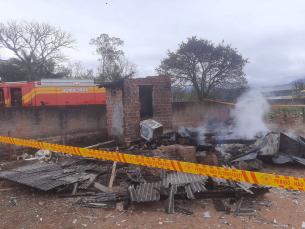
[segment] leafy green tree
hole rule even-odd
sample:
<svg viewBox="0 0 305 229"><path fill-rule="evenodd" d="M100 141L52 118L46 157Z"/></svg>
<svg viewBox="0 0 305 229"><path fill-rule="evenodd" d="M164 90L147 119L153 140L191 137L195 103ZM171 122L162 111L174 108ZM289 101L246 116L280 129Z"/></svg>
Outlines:
<svg viewBox="0 0 305 229"><path fill-rule="evenodd" d="M137 66L126 58L123 51L118 49L119 46L123 46L124 42L119 38L111 37L107 34L102 34L95 39L91 39L89 45L96 45L96 53L102 57L97 60L101 61L98 70L99 77L101 81L114 81L132 73L136 74L137 70L136 69Z"/></svg>
<svg viewBox="0 0 305 229"><path fill-rule="evenodd" d="M0 64L0 73L1 81L10 82L22 81L26 80L27 76L27 72L20 67L20 66L10 63L2 63L4 64Z"/></svg>
<svg viewBox="0 0 305 229"><path fill-rule="evenodd" d="M226 89L222 88L215 88L211 93L210 98L214 100L217 100L227 102L235 103L237 102L237 98L241 96L241 95L249 88L243 85L244 86L239 87Z"/></svg>
<svg viewBox="0 0 305 229"><path fill-rule="evenodd" d="M216 46L210 41L202 39L198 39L194 36L187 39L187 42L183 42L179 45L179 49L174 52L168 51L167 53L168 57L162 60L160 66L156 68L157 74L167 74L171 76L172 81L172 85L178 87L189 86L193 87L199 100L201 101L211 97L212 91L216 88L228 89L241 87L246 85L247 81L243 70L245 65L248 63L248 59L244 59L231 45L225 45L223 42L217 46Z"/></svg>

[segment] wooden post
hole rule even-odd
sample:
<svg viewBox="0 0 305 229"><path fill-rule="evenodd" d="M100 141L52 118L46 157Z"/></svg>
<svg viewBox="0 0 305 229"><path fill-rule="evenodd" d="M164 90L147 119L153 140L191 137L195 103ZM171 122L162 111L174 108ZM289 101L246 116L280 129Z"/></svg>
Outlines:
<svg viewBox="0 0 305 229"><path fill-rule="evenodd" d="M75 195L78 187L78 182L74 183L74 186L72 191L72 195Z"/></svg>
<svg viewBox="0 0 305 229"><path fill-rule="evenodd" d="M11 163L12 159L12 155L11 148L11 144L9 144L9 160ZM8 131L8 137L11 137L11 131Z"/></svg>
<svg viewBox="0 0 305 229"><path fill-rule="evenodd" d="M305 111L304 107L302 107L303 121L304 123L305 121L305 114L304 109Z"/></svg>
<svg viewBox="0 0 305 229"><path fill-rule="evenodd" d="M112 170L111 176L109 184L109 188L112 188L114 179L115 177L116 169L117 161L114 161L113 165Z"/></svg>

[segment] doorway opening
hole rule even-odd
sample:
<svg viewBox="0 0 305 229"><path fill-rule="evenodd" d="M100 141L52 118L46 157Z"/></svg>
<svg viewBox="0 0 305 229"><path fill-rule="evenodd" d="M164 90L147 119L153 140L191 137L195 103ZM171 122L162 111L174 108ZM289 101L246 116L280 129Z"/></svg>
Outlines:
<svg viewBox="0 0 305 229"><path fill-rule="evenodd" d="M139 90L140 108L140 115L141 121L144 120L153 118L153 110L152 91L152 86L150 85L139 85Z"/></svg>

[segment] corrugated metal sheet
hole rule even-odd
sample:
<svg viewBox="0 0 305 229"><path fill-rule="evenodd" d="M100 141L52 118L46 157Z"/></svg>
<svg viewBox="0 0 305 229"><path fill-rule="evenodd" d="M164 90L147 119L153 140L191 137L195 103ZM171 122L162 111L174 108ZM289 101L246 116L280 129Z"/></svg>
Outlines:
<svg viewBox="0 0 305 229"><path fill-rule="evenodd" d="M203 191L207 190L203 184L199 182L195 182L197 183L191 183L190 185L192 189L192 190L194 193L197 192L205 192Z"/></svg>
<svg viewBox="0 0 305 229"><path fill-rule="evenodd" d="M203 182L207 180L208 178L207 176L194 174L187 173L181 172L177 172L175 173L168 173L165 180L163 180L163 183L164 187L168 188L170 183L172 185L183 186L186 184L199 182Z"/></svg>
<svg viewBox="0 0 305 229"><path fill-rule="evenodd" d="M172 187L175 187L175 194L177 191L177 187L181 186L185 186L185 189L187 193L187 197L191 199L195 199L194 192L202 192L206 190L203 183L207 180L206 176L185 173L179 172L173 173L169 173L165 170L161 169L160 176L163 181L156 182L152 183L142 183L138 185L136 189L133 185L128 188L130 196L132 202L137 202L158 201L160 198L160 192L156 191L159 190L165 194L170 194ZM173 207L171 204L169 207L169 211L173 211ZM170 186L170 190L168 191L164 188L169 188Z"/></svg>
<svg viewBox="0 0 305 229"><path fill-rule="evenodd" d="M79 202L86 203L99 202L110 201L114 201L116 200L118 196L118 192L109 192L105 193L100 193L97 195L96 196L83 198L76 202L81 203Z"/></svg>
<svg viewBox="0 0 305 229"><path fill-rule="evenodd" d="M59 165L41 164L33 164L31 165L25 166L10 170L11 171L5 171L0 173L0 178L2 178L10 180L46 191L62 185L69 184L69 182L62 180L53 180L52 177L60 175L62 173L62 169Z"/></svg>
<svg viewBox="0 0 305 229"><path fill-rule="evenodd" d="M304 158L294 157L292 155L292 159L297 162L301 164L305 165L305 159Z"/></svg>
<svg viewBox="0 0 305 229"><path fill-rule="evenodd" d="M187 194L187 197L190 199L196 199L194 193L197 192L205 192L203 191L207 190L203 184L199 182L197 182L195 183L186 184L185 186L185 190Z"/></svg>
<svg viewBox="0 0 305 229"><path fill-rule="evenodd" d="M95 168L99 167L99 165L90 165L84 164L86 165L75 165L68 167L70 168L66 168L62 171L65 173L76 172L83 172L87 170L91 170Z"/></svg>
<svg viewBox="0 0 305 229"><path fill-rule="evenodd" d="M90 185L90 181L91 176L85 173L70 173L64 174L64 171L60 165L52 164L46 164L36 163L38 164L33 164L13 169L9 171L5 171L0 173L0 178L14 181L23 184L42 190L46 191L60 186L74 183L79 181L90 180L82 186L87 187ZM90 166L87 167L91 168Z"/></svg>
<svg viewBox="0 0 305 229"><path fill-rule="evenodd" d="M194 193L191 188L190 184L186 184L188 185L185 185L185 190L187 194L187 198L192 199L196 199L194 195Z"/></svg>
<svg viewBox="0 0 305 229"><path fill-rule="evenodd" d="M169 190L169 196L165 203L165 209L166 213L171 214L175 213L174 212L174 195L177 191L177 185L172 185Z"/></svg>
<svg viewBox="0 0 305 229"><path fill-rule="evenodd" d="M131 202L143 202L156 201L160 200L160 194L156 189L160 190L161 188L161 182L156 182L152 183L141 183L141 184L137 186L136 191L133 185L128 187L129 195L130 193Z"/></svg>
<svg viewBox="0 0 305 229"><path fill-rule="evenodd" d="M138 202L138 194L137 196L136 191L133 185L132 185L128 187L128 191L130 196L131 202Z"/></svg>
<svg viewBox="0 0 305 229"><path fill-rule="evenodd" d="M231 185L228 181L228 180L222 178L212 177L211 177L214 182L217 186L231 186Z"/></svg>
<svg viewBox="0 0 305 229"><path fill-rule="evenodd" d="M88 181L82 184L77 188L81 189L87 189L94 181L97 176L98 175L93 174L89 174L89 178Z"/></svg>
<svg viewBox="0 0 305 229"><path fill-rule="evenodd" d="M250 189L253 185L254 184L238 181L236 181L236 184L241 188L247 192L253 194L253 193Z"/></svg>

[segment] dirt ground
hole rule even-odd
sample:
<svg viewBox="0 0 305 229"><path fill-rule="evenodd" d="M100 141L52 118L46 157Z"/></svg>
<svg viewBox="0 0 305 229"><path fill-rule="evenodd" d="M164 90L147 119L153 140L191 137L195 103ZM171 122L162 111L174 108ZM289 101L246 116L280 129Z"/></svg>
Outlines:
<svg viewBox="0 0 305 229"><path fill-rule="evenodd" d="M74 205L78 198L59 198L55 192L45 192L36 190L19 184L18 186L7 189L0 189L0 229L22 228L26 229L31 228L60 228L64 229L81 228L139 228L206 228L302 228L303 220L305 228L305 192L274 188L270 189L270 193L260 196L245 198L242 203L243 209L250 205L261 208L253 214L260 215L260 219L255 217L243 216L234 217L232 213L228 215L223 212L216 212L212 202L208 199L187 201L187 206L194 214L190 216L181 213L169 214L163 213L164 205L162 202L141 203L132 204L130 208L123 214L117 210L106 211L101 209L87 208ZM293 133L305 137L305 126L300 116L296 118L292 117L285 123L278 120L272 120L268 122L268 127L273 130ZM264 168L261 172L285 175L289 175L297 177L304 177L305 168L300 165L288 164L284 165L264 164ZM234 212L239 204L238 201L229 206L229 200L223 199ZM268 202L275 202L270 207L260 206L261 201ZM6 166L14 167L22 165L25 162L16 162ZM19 205L12 205L9 201L16 198Z"/></svg>

